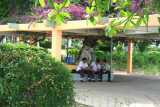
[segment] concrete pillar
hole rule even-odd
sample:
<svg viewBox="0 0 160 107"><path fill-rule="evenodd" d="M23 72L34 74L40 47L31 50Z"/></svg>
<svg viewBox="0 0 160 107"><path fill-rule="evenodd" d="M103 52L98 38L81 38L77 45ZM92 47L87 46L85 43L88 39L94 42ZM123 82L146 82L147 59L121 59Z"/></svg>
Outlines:
<svg viewBox="0 0 160 107"><path fill-rule="evenodd" d="M53 31L52 29L52 44L51 48L52 48L51 54L53 55L51 56L56 58L54 59L61 61L61 47L62 35L62 31L58 31L54 29Z"/></svg>
<svg viewBox="0 0 160 107"><path fill-rule="evenodd" d="M132 44L130 39L128 42L128 51L127 64L127 73L132 73Z"/></svg>

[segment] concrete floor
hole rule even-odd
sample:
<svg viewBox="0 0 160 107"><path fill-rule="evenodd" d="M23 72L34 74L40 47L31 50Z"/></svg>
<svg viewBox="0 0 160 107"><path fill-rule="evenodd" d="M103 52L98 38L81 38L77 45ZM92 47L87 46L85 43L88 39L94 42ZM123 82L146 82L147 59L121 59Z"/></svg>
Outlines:
<svg viewBox="0 0 160 107"><path fill-rule="evenodd" d="M160 107L160 76L149 75L143 74L135 74L137 73L128 74L123 72L117 71L115 71L114 74L114 78L113 82L84 82L82 83L78 81L75 81L75 92L77 92L76 101L81 103L96 107Z"/></svg>

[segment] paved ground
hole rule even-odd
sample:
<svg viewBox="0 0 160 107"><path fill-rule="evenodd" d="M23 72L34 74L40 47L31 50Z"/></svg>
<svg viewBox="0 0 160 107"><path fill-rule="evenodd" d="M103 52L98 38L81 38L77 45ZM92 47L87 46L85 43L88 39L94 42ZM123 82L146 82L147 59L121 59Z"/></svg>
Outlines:
<svg viewBox="0 0 160 107"><path fill-rule="evenodd" d="M135 73L129 74L122 72L116 71L115 70L114 75L115 73L113 82L84 82L82 83L78 81L75 81L75 90L78 94L77 93L76 101L82 103L92 106L97 107L128 107L129 104L129 107L160 107L160 76L147 75L143 74L137 74Z"/></svg>

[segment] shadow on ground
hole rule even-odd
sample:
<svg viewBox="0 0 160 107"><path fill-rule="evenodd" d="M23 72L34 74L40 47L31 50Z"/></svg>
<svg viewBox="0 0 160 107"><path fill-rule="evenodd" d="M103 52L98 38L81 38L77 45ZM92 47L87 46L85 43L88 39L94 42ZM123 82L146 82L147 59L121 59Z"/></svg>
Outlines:
<svg viewBox="0 0 160 107"><path fill-rule="evenodd" d="M149 75L143 74L135 74L137 73L128 74L124 72L123 72L118 71L114 72L114 78L113 82L105 82L107 81L101 82L84 82L82 83L78 81L75 81L75 92L77 92L76 100L77 102L85 104L96 107L120 107L118 106L125 107L160 107L160 76Z"/></svg>

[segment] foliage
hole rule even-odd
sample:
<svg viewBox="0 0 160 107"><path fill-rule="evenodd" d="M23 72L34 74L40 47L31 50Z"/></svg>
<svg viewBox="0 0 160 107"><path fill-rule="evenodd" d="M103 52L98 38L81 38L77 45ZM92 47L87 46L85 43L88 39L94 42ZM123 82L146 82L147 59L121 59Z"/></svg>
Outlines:
<svg viewBox="0 0 160 107"><path fill-rule="evenodd" d="M79 43L81 42L77 40L72 40L72 46L76 47L75 48L80 50L82 46L83 45Z"/></svg>
<svg viewBox="0 0 160 107"><path fill-rule="evenodd" d="M148 46L146 50L148 52L160 52L160 48L155 46Z"/></svg>
<svg viewBox="0 0 160 107"><path fill-rule="evenodd" d="M139 41L137 44L139 51L142 52L146 51L146 50L150 43L150 41Z"/></svg>
<svg viewBox="0 0 160 107"><path fill-rule="evenodd" d="M107 52L101 51L95 51L96 59L99 59L101 61L105 59L106 55L105 53Z"/></svg>
<svg viewBox="0 0 160 107"><path fill-rule="evenodd" d="M40 43L40 47L47 48L51 48L51 40L47 40L39 42Z"/></svg>
<svg viewBox="0 0 160 107"><path fill-rule="evenodd" d="M122 45L118 45L117 47L117 51L120 52L124 51L123 50L123 49Z"/></svg>
<svg viewBox="0 0 160 107"><path fill-rule="evenodd" d="M117 51L119 52L113 52L112 55L113 60L118 64L122 65L123 64L127 62L127 54L121 51Z"/></svg>
<svg viewBox="0 0 160 107"><path fill-rule="evenodd" d="M8 106L6 107L15 106L19 107L22 106L30 107L35 106L45 106L47 107L52 106L56 107L71 106L74 102L73 82L72 78L71 71L65 68L64 64L60 63L62 62L56 61L50 56L46 55L43 49L35 47L30 47L29 45L21 44L20 43L14 44L9 43L7 44L0 44L0 106Z"/></svg>
<svg viewBox="0 0 160 107"><path fill-rule="evenodd" d="M75 49L68 49L68 55L71 56L75 57L79 52L81 50Z"/></svg>
<svg viewBox="0 0 160 107"><path fill-rule="evenodd" d="M0 12L0 17L1 19L7 17L15 12L17 11L15 10L20 10L24 12L28 11L28 7L32 4L34 0L4 0L0 2L0 7L1 5Z"/></svg>
<svg viewBox="0 0 160 107"><path fill-rule="evenodd" d="M51 14L49 15L54 15L54 13L56 10L56 8L48 4L47 3L43 9L41 6L36 7L36 8L32 5L30 5L30 9L28 6L24 6L23 10L31 9L29 10L31 11L22 12L24 11L18 10L15 9L14 13L9 17L3 19L0 23L1 24L12 23L10 22L15 23L31 23L29 24L34 23L43 22L45 20L50 20L51 17L48 17L49 12ZM84 7L80 6L80 5L78 6L72 3L71 2L69 6L62 9L61 10L61 15L57 15L57 19L56 20L58 20L62 19L64 23L65 22L69 19L70 20L78 20L85 19L85 17L87 13L85 11ZM62 23L59 21L57 21L58 24ZM64 16L65 16L65 18L61 18ZM52 20L53 23L55 20ZM25 3L28 4L28 2ZM58 4L58 1L57 2Z"/></svg>
<svg viewBox="0 0 160 107"><path fill-rule="evenodd" d="M99 39L98 44L95 49L97 51L98 51L110 52L111 48L110 50L111 44L111 43L112 42L108 41L103 42L105 41L100 41Z"/></svg>

